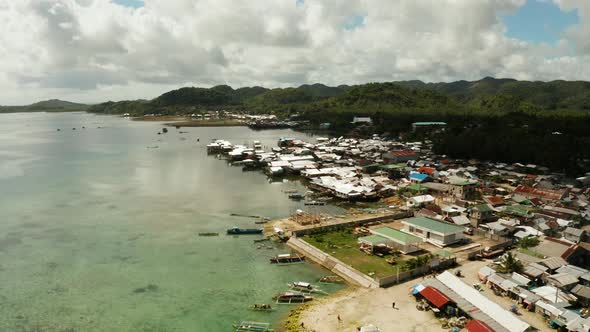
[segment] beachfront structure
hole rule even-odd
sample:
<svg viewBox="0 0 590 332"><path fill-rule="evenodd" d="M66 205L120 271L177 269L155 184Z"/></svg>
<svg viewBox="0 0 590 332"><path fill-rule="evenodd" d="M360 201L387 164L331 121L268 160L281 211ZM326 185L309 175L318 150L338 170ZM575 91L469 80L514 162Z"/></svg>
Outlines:
<svg viewBox="0 0 590 332"><path fill-rule="evenodd" d="M417 217L404 220L401 223L407 226L403 231L407 233L418 237L438 247L444 247L465 240L464 227L457 226L452 224L438 221L433 219L422 217Z"/></svg>
<svg viewBox="0 0 590 332"><path fill-rule="evenodd" d="M521 320L513 314L482 294L477 290L449 272L446 271L435 278L430 278L422 281L420 287L432 287L436 289L451 301L455 303L460 310L472 318L483 322L494 331L501 332L521 332L530 331L532 328L529 324Z"/></svg>
<svg viewBox="0 0 590 332"><path fill-rule="evenodd" d="M379 227L381 228L370 229L370 232L375 236L379 236L385 239L387 239L392 243L394 248L395 248L404 254L409 254L421 250L418 245L424 241L421 238L405 233L393 228L389 227Z"/></svg>

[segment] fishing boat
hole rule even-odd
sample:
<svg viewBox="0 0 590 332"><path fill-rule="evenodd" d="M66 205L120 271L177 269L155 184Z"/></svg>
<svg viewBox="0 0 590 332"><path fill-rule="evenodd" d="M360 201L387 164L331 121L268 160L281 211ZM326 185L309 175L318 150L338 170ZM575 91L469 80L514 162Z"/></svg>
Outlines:
<svg viewBox="0 0 590 332"><path fill-rule="evenodd" d="M288 287L294 290L305 293L324 293L320 289L315 286L310 284L311 283L303 282L294 282L289 284L288 283Z"/></svg>
<svg viewBox="0 0 590 332"><path fill-rule="evenodd" d="M313 296L306 295L300 292L290 291L282 293L281 293L274 296L273 299L274 300L279 304L291 304L302 303L307 302L313 300Z"/></svg>
<svg viewBox="0 0 590 332"><path fill-rule="evenodd" d="M320 284L321 283L343 283L344 281L345 280L338 276L324 276L319 279Z"/></svg>
<svg viewBox="0 0 590 332"><path fill-rule="evenodd" d="M275 310L271 305L267 304L255 304L251 306L250 307L251 310L260 311L273 311Z"/></svg>
<svg viewBox="0 0 590 332"><path fill-rule="evenodd" d="M279 254L274 257L270 258L270 260L271 264L275 264L282 265L286 264L303 263L305 259L305 256L297 254Z"/></svg>
<svg viewBox="0 0 590 332"><path fill-rule="evenodd" d="M252 241L255 243L256 243L268 241L271 239L267 237L260 239L256 239Z"/></svg>
<svg viewBox="0 0 590 332"><path fill-rule="evenodd" d="M234 327L236 332L241 331L245 331L266 332L274 332L274 329L270 328L270 323L259 322L247 321L243 321L241 322L232 326Z"/></svg>
<svg viewBox="0 0 590 332"><path fill-rule="evenodd" d="M200 236L217 236L220 234L217 232L201 232L197 234Z"/></svg>
<svg viewBox="0 0 590 332"><path fill-rule="evenodd" d="M261 229L243 229L236 226L233 227L227 230L227 234L230 235L243 235L258 234L262 234L263 230Z"/></svg>

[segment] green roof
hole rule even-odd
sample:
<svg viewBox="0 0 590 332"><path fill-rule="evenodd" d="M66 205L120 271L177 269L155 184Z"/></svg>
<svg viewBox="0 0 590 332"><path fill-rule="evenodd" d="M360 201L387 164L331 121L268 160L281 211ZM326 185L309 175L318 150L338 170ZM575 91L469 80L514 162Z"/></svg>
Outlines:
<svg viewBox="0 0 590 332"><path fill-rule="evenodd" d="M390 239L397 243L404 244L411 244L423 241L420 238L400 231L389 227L382 227L380 228L370 230L377 234Z"/></svg>
<svg viewBox="0 0 590 332"><path fill-rule="evenodd" d="M486 204L478 204L480 205L476 205L472 208L476 209L481 212L485 212L494 211Z"/></svg>
<svg viewBox="0 0 590 332"><path fill-rule="evenodd" d="M411 218L402 222L416 227L425 228L435 232L445 234L459 232L464 230L464 227L456 226L448 223L444 223L439 221L428 218L422 217Z"/></svg>
<svg viewBox="0 0 590 332"><path fill-rule="evenodd" d="M380 165L381 170L382 169L389 170L401 169L407 167L407 165L403 163L399 164L392 164Z"/></svg>
<svg viewBox="0 0 590 332"><path fill-rule="evenodd" d="M412 185L406 187L406 188L413 191L427 191L429 188L419 184L414 184Z"/></svg>
<svg viewBox="0 0 590 332"><path fill-rule="evenodd" d="M531 210L531 208L527 206L521 205L509 205L511 206L507 206L504 210L504 212L515 215L520 216L527 216Z"/></svg>
<svg viewBox="0 0 590 332"><path fill-rule="evenodd" d="M358 238L358 242L362 242L360 241L369 243L374 246L375 245L382 244L392 241L384 237L377 235L369 235L371 236L367 236Z"/></svg>

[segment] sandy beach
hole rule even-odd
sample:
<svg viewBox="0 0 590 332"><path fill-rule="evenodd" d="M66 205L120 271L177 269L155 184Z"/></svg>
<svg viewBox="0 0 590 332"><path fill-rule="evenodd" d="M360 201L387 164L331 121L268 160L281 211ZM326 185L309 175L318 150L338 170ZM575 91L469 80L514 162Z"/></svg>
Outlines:
<svg viewBox="0 0 590 332"><path fill-rule="evenodd" d="M444 331L431 312L419 311L415 308L416 302L410 292L410 287L418 281L414 280L385 289L350 288L330 297L321 299L307 310L301 314L301 319L307 331L355 331L358 326L373 324L383 331L417 331L434 332ZM391 307L394 301L397 308Z"/></svg>
<svg viewBox="0 0 590 332"><path fill-rule="evenodd" d="M416 301L410 293L410 289L414 284L419 283L422 279L416 279L388 288L373 289L357 288L349 288L333 296L320 299L300 315L300 319L304 324L306 331L356 331L357 327L370 324L377 326L384 332L395 331L416 331L433 332L444 331L431 311L420 311L416 309ZM477 271L488 262L483 261L466 261L460 268L465 276L464 281L470 284L478 282L477 277ZM519 318L529 323L540 331L550 331L539 314L534 313L521 310ZM483 294L507 308L514 303L509 298L496 296L486 288ZM396 309L391 308L394 301Z"/></svg>

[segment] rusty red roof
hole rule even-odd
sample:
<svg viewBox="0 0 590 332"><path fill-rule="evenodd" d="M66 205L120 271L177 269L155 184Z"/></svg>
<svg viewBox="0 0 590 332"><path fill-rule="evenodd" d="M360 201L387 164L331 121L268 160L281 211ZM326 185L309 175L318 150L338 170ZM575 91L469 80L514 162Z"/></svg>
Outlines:
<svg viewBox="0 0 590 332"><path fill-rule="evenodd" d="M420 294L426 298L427 300L438 308L442 307L449 302L451 302L450 298L449 298L444 294L437 289L433 287L429 286L426 286L421 292L420 290Z"/></svg>
<svg viewBox="0 0 590 332"><path fill-rule="evenodd" d="M400 150L396 151L391 151L390 153L395 156L412 156L416 155L416 152L411 150Z"/></svg>
<svg viewBox="0 0 590 332"><path fill-rule="evenodd" d="M466 324L465 327L469 332L494 332L496 331L483 322L479 320L473 319Z"/></svg>
<svg viewBox="0 0 590 332"><path fill-rule="evenodd" d="M420 173L422 173L430 175L436 172L436 169L431 167L421 167L416 170Z"/></svg>
<svg viewBox="0 0 590 332"><path fill-rule="evenodd" d="M567 190L558 190L543 188L533 187L521 185L515 189L515 193L526 195L530 195L542 198L554 200L560 200L567 192Z"/></svg>

